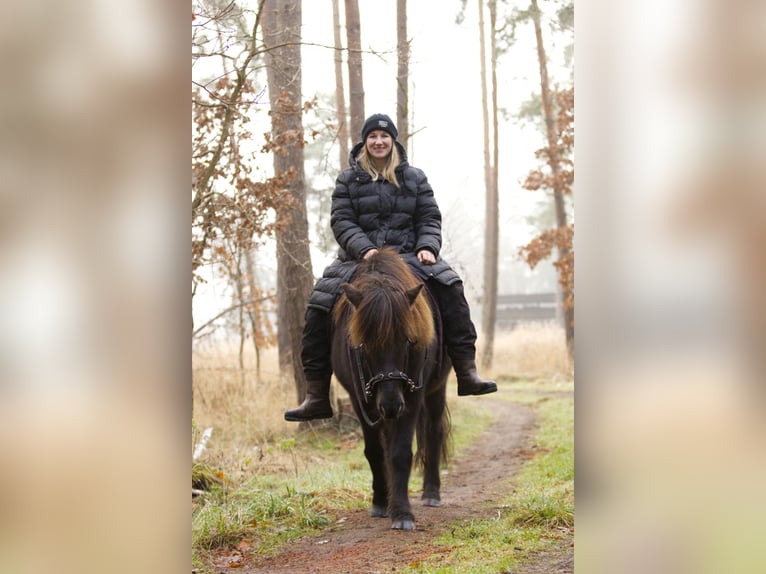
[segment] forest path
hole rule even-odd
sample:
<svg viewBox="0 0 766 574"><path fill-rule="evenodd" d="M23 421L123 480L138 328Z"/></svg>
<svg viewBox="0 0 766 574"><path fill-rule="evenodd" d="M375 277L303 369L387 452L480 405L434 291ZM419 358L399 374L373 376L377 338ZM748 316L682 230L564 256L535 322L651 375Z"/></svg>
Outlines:
<svg viewBox="0 0 766 574"><path fill-rule="evenodd" d="M482 435L450 462L447 473L442 476L442 506L434 508L421 505L418 492L411 495L417 527L415 531L391 531L389 518L372 519L366 510L349 511L334 524L316 535L301 538L286 545L278 555L259 557L236 551L233 555L221 556L215 569L216 574L246 573L251 574L373 574L395 571L399 568L432 556L446 553L448 549L435 544L434 540L456 522L489 517L496 513L500 502L513 487L512 477L524 462L536 454L532 442L536 425L534 411L525 405L492 397L485 396L468 399L486 401L495 419ZM553 553L538 556L518 572L526 574L546 573L553 574L573 572L573 548L567 547Z"/></svg>

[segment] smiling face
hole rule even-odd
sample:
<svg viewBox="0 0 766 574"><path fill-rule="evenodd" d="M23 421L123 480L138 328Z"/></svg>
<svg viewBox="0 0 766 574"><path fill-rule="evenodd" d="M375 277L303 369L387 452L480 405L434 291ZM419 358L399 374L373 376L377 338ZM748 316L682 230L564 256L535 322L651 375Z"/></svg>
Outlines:
<svg viewBox="0 0 766 574"><path fill-rule="evenodd" d="M388 132L381 130L374 130L367 135L365 143L368 154L378 168L385 165L393 147L393 138Z"/></svg>

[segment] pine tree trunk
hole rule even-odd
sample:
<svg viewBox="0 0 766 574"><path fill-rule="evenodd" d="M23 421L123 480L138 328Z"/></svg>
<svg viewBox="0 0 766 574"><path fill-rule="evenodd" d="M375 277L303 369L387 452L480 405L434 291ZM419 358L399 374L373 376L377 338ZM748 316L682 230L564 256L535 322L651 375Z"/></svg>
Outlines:
<svg viewBox="0 0 766 574"><path fill-rule="evenodd" d="M267 48L267 69L272 119L272 138L282 143L285 153L274 153L274 169L276 174L295 173L287 190L295 200L295 206L283 215L289 216L289 224L277 233L277 294L280 367L286 368L288 376L294 375L298 400L302 401L305 395L306 385L300 358L301 340L306 305L313 281L309 247L305 195L301 85L301 57L300 50L302 13L300 0L265 0L263 21L264 41ZM286 338L281 337L286 332Z"/></svg>
<svg viewBox="0 0 766 574"><path fill-rule="evenodd" d="M480 46L482 95L484 162L485 186L486 191L485 206L485 221L482 323L482 341L481 364L485 369L492 366L496 318L498 263L498 201L497 178L497 125L496 78L495 66L496 56L494 33L495 23L494 1L490 3L490 40L492 48L492 93L493 145L490 144L490 131L489 106L487 90L486 47L483 0L478 0L479 6Z"/></svg>
<svg viewBox="0 0 766 574"><path fill-rule="evenodd" d="M538 60L540 72L542 105L549 151L548 163L553 177L553 193L557 225L560 229L568 226L561 180L558 176L560 169L557 141L557 124L554 110L547 69L547 59L543 41L540 19L540 11L536 0L531 0L532 14L535 30ZM571 358L574 352L574 310L570 308L563 308L564 316L566 343ZM565 289L563 295L563 300L567 300L569 293ZM567 255L568 251L562 250L559 255L563 257Z"/></svg>
<svg viewBox="0 0 766 574"><path fill-rule="evenodd" d="M407 35L407 0L397 0L397 57L398 61L397 82L397 116L396 123L399 135L398 138L406 147L408 145L409 131L409 92L408 88L409 80L409 43Z"/></svg>
<svg viewBox="0 0 766 574"><path fill-rule="evenodd" d="M259 327L257 315L253 307L254 303L248 306L247 313L250 325L252 339L255 359L255 377L256 383L261 383L261 363L258 332ZM245 255L247 295L248 299L252 302L256 301L257 292L255 276L255 271L254 256L255 248L254 247L247 250Z"/></svg>
<svg viewBox="0 0 766 574"><path fill-rule="evenodd" d="M358 2L357 0L345 0L348 56L350 119L350 126L352 142L360 138L365 116L364 93L361 42L361 31Z"/></svg>
<svg viewBox="0 0 766 574"><path fill-rule="evenodd" d="M242 249L237 247L235 258L235 271L232 277L235 286L236 296L236 302L239 304L237 312L237 319L239 338L238 361L240 376L240 382L243 389L245 380L244 373L245 367L244 354L244 350L247 333L245 323L245 313L244 304L246 295L242 270Z"/></svg>
<svg viewBox="0 0 766 574"><path fill-rule="evenodd" d="M334 34L336 95L336 112L338 120L339 164L339 169L343 169L347 164L349 157L349 139L348 120L343 77L342 60L343 47L341 37L341 29L339 7L339 0L333 0L333 24Z"/></svg>

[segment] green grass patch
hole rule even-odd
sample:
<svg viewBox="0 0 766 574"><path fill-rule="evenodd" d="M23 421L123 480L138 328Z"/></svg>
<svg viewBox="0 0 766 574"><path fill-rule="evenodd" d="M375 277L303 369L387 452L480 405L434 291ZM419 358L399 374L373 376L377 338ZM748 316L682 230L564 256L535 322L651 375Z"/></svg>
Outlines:
<svg viewBox="0 0 766 574"><path fill-rule="evenodd" d="M523 384L514 389L512 400L532 405L539 418L539 427L531 449L534 455L522 468L514 480L515 490L496 510L491 518L457 524L447 533L437 538L434 542L449 549L446 555L442 554L398 570L403 573L436 574L492 574L517 568L534 553L552 548L563 540L573 540L574 512L574 473L573 398L540 396L540 386Z"/></svg>
<svg viewBox="0 0 766 574"><path fill-rule="evenodd" d="M305 433L296 436L280 438L272 448L289 453L295 462L295 470L291 473L252 475L237 484L225 479L197 500L192 516L192 548L196 563L205 563L207 553L214 549L234 546L243 539L247 539L253 549L260 553L270 553L286 542L331 524L341 511L366 505L369 487L369 470L354 461L363 455L361 442L348 450L336 450L340 439L323 433L314 435Z"/></svg>
<svg viewBox="0 0 766 574"><path fill-rule="evenodd" d="M201 572L211 572L211 553L217 549L233 547L244 539L253 551L262 555L278 552L285 543L333 524L345 511L370 507L371 476L363 451L363 440L324 430L275 438L266 448L267 453L279 455L288 462L284 470L275 473L239 472L234 467L242 461L230 460L221 463L221 467L196 465L194 475L206 481L210 490L195 501L192 517L193 565ZM535 454L522 468L515 480L515 492L496 509L493 518L458 524L434 542L449 549L449 553L399 570L412 573L493 573L514 568L533 552L548 549L555 539L565 536L574 523L573 410L572 399L549 396L541 393L564 390L559 383L513 382L502 385L510 392L509 400L531 405L539 416L540 424L532 449ZM451 396L451 446L455 455L478 438L493 419L479 401L461 401ZM421 473L414 471L410 487L415 493L422 488Z"/></svg>
<svg viewBox="0 0 766 574"><path fill-rule="evenodd" d="M341 435L331 430L303 432L275 439L266 449L291 461L292 470L287 472L244 475L234 469L195 466L195 476L202 475L209 479L210 490L196 500L192 515L192 538L193 564L201 571L209 571L210 553L216 549L233 547L245 538L254 552L262 555L276 552L287 542L333 524L345 511L370 507L372 476L363 451L363 439L349 440L349 435ZM472 443L490 424L492 418L477 403L457 402L450 404L452 429L451 442L455 452ZM411 490L422 490L422 476L416 469L411 476ZM235 483L229 476L237 477Z"/></svg>

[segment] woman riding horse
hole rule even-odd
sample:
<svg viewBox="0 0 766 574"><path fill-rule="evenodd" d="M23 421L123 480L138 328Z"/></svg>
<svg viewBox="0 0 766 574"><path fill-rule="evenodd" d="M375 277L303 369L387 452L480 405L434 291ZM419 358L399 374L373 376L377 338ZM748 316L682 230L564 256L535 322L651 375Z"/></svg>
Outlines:
<svg viewBox="0 0 766 574"><path fill-rule="evenodd" d="M332 371L330 358L332 333L331 311L341 291L341 285L351 278L360 261L371 257L382 247L394 248L424 282L436 301L443 322L446 347L457 377L458 396L487 394L497 391L496 383L481 378L476 371L475 356L476 331L472 322L461 279L448 263L439 256L441 245L441 215L431 187L424 172L408 163L405 149L396 139L398 132L390 118L383 114L374 114L365 121L362 131L362 141L355 145L350 154L350 166L339 175L332 198L331 227L340 247L337 259L327 267L315 286L308 303L303 334L301 359L307 384L306 398L300 407L284 412L287 421L305 421L332 417L329 393Z"/></svg>

